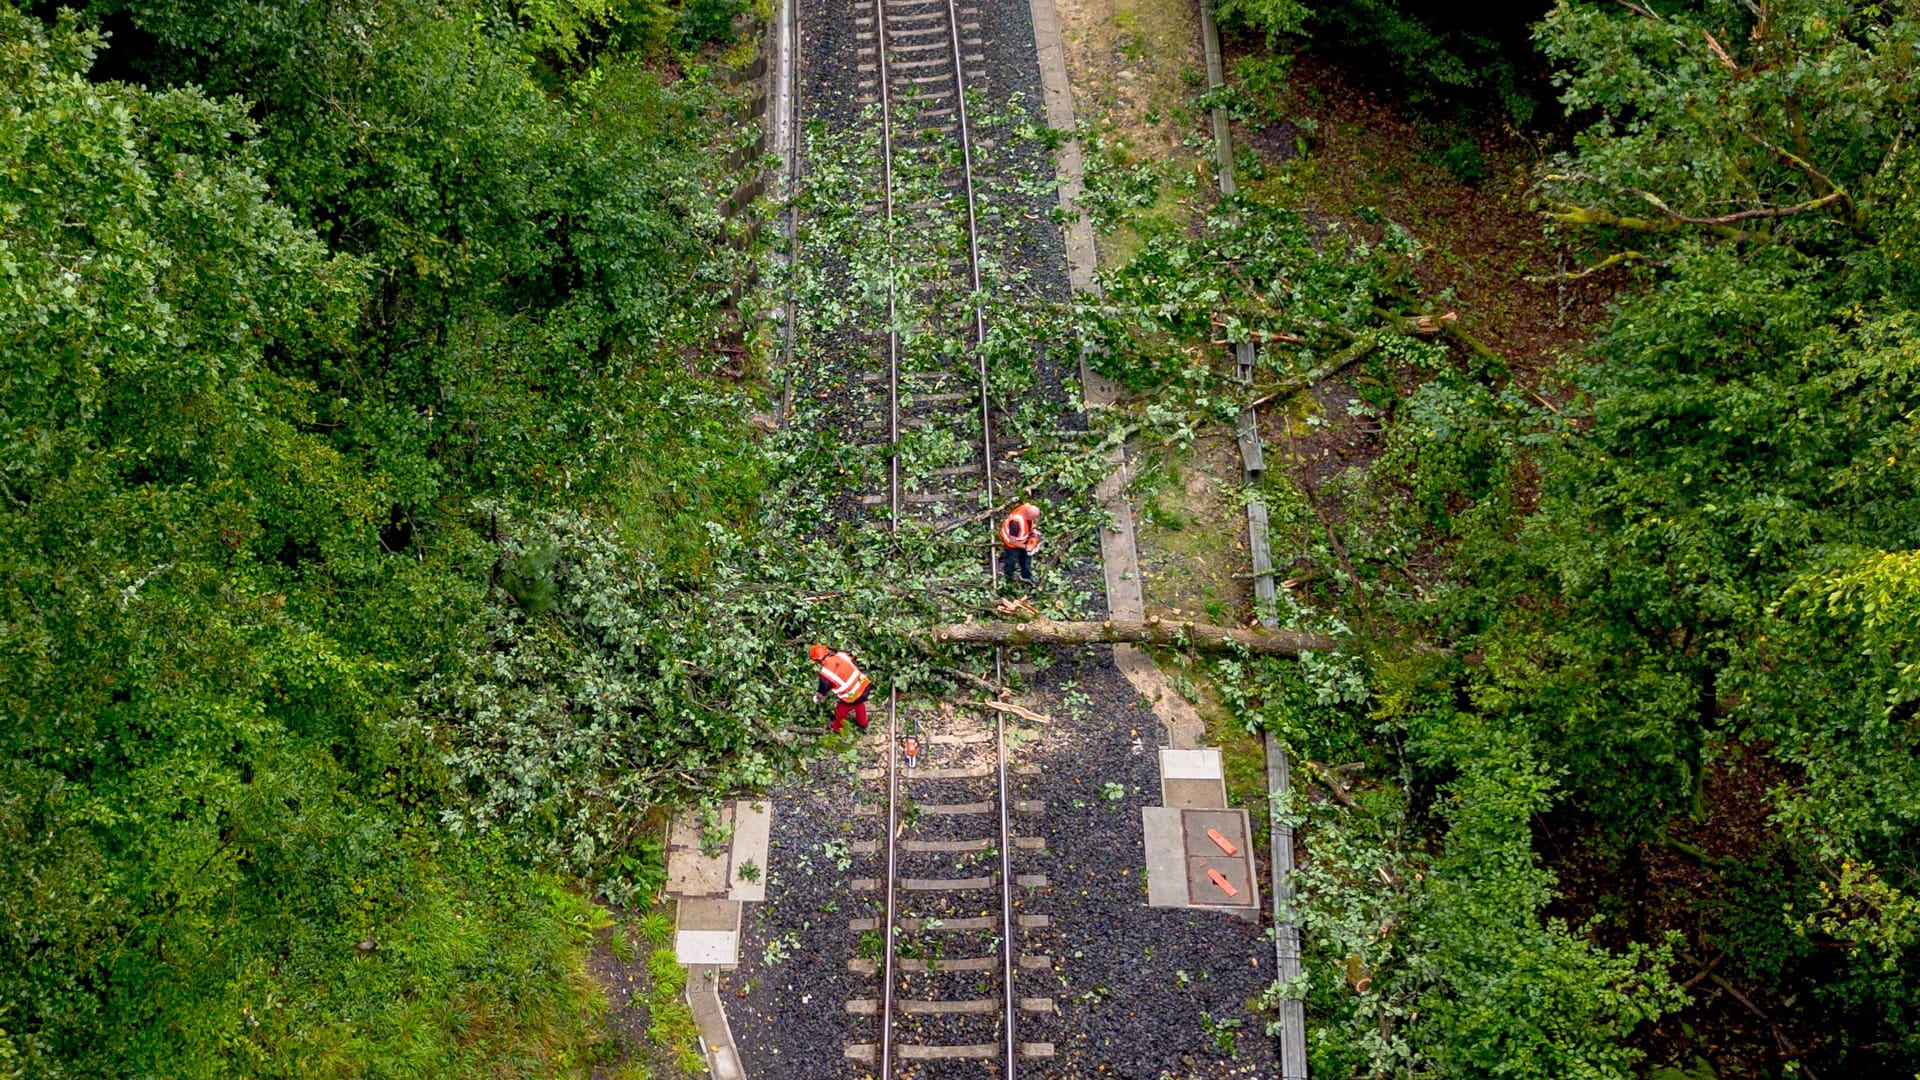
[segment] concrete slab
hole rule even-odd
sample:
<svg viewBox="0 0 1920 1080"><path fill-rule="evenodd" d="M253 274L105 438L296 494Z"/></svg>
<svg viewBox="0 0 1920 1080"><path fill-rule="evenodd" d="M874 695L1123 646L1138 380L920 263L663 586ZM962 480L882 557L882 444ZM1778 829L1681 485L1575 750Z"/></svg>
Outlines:
<svg viewBox="0 0 1920 1080"><path fill-rule="evenodd" d="M1248 846L1248 817L1244 811L1186 809L1183 816L1186 841L1186 853L1190 856L1223 857L1245 859ZM1230 853L1222 848L1207 834L1210 829L1220 834L1235 849Z"/></svg>
<svg viewBox="0 0 1920 1080"><path fill-rule="evenodd" d="M725 898L728 894L728 857L724 854L717 858L707 858L696 849L670 849L667 893L675 898Z"/></svg>
<svg viewBox="0 0 1920 1080"><path fill-rule="evenodd" d="M1188 779L1207 780L1224 778L1223 760L1219 748L1203 747L1196 749L1182 749L1162 748L1159 752L1162 779Z"/></svg>
<svg viewBox="0 0 1920 1080"><path fill-rule="evenodd" d="M1253 875L1249 822L1245 810L1216 810L1175 807L1143 807L1142 811L1146 853L1148 905L1152 907L1174 907L1228 911L1243 917L1258 918L1259 891ZM1218 831L1237 852L1229 857L1207 834L1208 828ZM1215 884L1208 870L1219 872L1233 890L1232 896Z"/></svg>
<svg viewBox="0 0 1920 1080"><path fill-rule="evenodd" d="M689 898L681 900L677 905L676 929L686 931L721 931L738 933L742 916L742 906L733 901Z"/></svg>
<svg viewBox="0 0 1920 1080"><path fill-rule="evenodd" d="M697 813L687 809L674 816L670 823L668 843L670 848L674 847L685 848L690 847L698 849L701 839L702 831Z"/></svg>
<svg viewBox="0 0 1920 1080"><path fill-rule="evenodd" d="M1291 804L1290 764L1284 746L1269 732L1264 736L1270 801L1271 882L1269 887L1273 907L1278 981L1289 984L1298 977L1300 966L1300 935L1298 926L1291 921L1292 877L1294 870L1294 831L1281 809ZM1296 997L1280 1001L1280 1080L1308 1080L1304 1027L1304 1003Z"/></svg>
<svg viewBox="0 0 1920 1080"><path fill-rule="evenodd" d="M1187 870L1181 808L1149 806L1142 808L1147 876L1148 906L1153 907L1186 907L1190 903L1186 875Z"/></svg>
<svg viewBox="0 0 1920 1080"><path fill-rule="evenodd" d="M1170 807L1201 808L1225 808L1228 804L1224 780L1203 780L1177 779L1162 781L1162 803Z"/></svg>
<svg viewBox="0 0 1920 1080"><path fill-rule="evenodd" d="M704 930L683 930L676 933L676 955L678 962L684 965L737 965L739 935L732 931Z"/></svg>
<svg viewBox="0 0 1920 1080"><path fill-rule="evenodd" d="M672 897L723 898L729 895L730 862L731 851L729 846L710 858L701 848L702 832L697 812L689 810L676 815L670 824L667 857L668 876L666 891ZM719 820L720 828L730 827L733 819L733 805L729 803L721 806Z"/></svg>
<svg viewBox="0 0 1920 1080"><path fill-rule="evenodd" d="M1258 897L1251 886L1250 867L1245 859L1217 856L1191 856L1187 861L1187 875L1190 901L1193 906L1251 908L1255 906ZM1210 872L1218 873L1229 885L1231 893L1214 882Z"/></svg>
<svg viewBox="0 0 1920 1080"><path fill-rule="evenodd" d="M728 895L731 900L742 902L759 902L765 900L772 806L766 801L741 801L734 805L734 825L728 883Z"/></svg>
<svg viewBox="0 0 1920 1080"><path fill-rule="evenodd" d="M744 1080L745 1076L719 991L719 969L709 965L689 966L686 996L708 1060L712 1080Z"/></svg>
<svg viewBox="0 0 1920 1080"><path fill-rule="evenodd" d="M1221 752L1216 748L1198 747L1189 749L1162 748L1159 753L1162 782L1162 803L1167 806L1196 807L1224 807L1228 805Z"/></svg>

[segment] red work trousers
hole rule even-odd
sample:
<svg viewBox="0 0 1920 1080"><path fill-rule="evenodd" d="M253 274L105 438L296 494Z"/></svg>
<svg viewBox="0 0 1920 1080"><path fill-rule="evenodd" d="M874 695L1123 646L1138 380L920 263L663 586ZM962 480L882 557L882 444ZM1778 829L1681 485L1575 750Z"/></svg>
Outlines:
<svg viewBox="0 0 1920 1080"><path fill-rule="evenodd" d="M865 730L869 724L865 696L854 704L843 701L836 701L831 731L835 734L842 732L844 719L851 713L858 728Z"/></svg>

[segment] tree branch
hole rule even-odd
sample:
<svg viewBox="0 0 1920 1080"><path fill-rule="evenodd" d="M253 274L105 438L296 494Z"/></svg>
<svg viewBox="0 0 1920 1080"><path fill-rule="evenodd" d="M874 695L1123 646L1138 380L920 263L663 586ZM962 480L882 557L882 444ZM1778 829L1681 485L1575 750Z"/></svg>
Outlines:
<svg viewBox="0 0 1920 1080"><path fill-rule="evenodd" d="M1542 178L1543 183L1587 182L1640 198L1666 216L1667 221L1621 216L1606 210L1561 203L1546 216L1566 224L1607 226L1648 232L1671 231L1682 225L1702 227L1734 240L1761 239L1765 236L1731 227L1738 222L1786 217L1818 209L1844 199L1851 205L1850 196L1803 159L1743 129L1744 133L1790 161L1830 189L1824 197L1784 207L1766 207L1711 217L1688 215L1675 210L1661 197L1650 191L1609 183L1587 173L1550 174Z"/></svg>
<svg viewBox="0 0 1920 1080"><path fill-rule="evenodd" d="M1836 196L1847 204L1848 208L1857 218L1858 210L1850 195L1826 174L1800 155L1781 147L1742 125L1739 130L1747 137L1775 154L1800 171L1810 179L1825 187L1830 196Z"/></svg>
<svg viewBox="0 0 1920 1080"><path fill-rule="evenodd" d="M1724 238L1737 241L1765 239L1764 235L1734 228L1727 224L1704 220L1690 222L1683 216L1671 211L1667 221L1618 215L1603 209L1583 207L1570 204L1559 204L1559 209L1547 212L1546 216L1559 223L1573 225L1610 227L1642 232L1674 232L1687 223L1697 224Z"/></svg>
<svg viewBox="0 0 1920 1080"><path fill-rule="evenodd" d="M1733 213L1712 218L1701 218L1675 214L1676 220L1689 224L1704 226L1727 226L1741 221L1787 217L1818 209L1842 200L1850 200L1845 191L1837 189L1820 198L1786 207L1770 207Z"/></svg>
<svg viewBox="0 0 1920 1080"><path fill-rule="evenodd" d="M1636 250L1626 250L1612 254L1596 264L1579 271L1566 271L1556 274L1531 276L1526 279L1534 283L1572 282L1581 280L1623 263L1646 260L1647 256Z"/></svg>
<svg viewBox="0 0 1920 1080"><path fill-rule="evenodd" d="M1255 409L1281 395L1288 395L1311 387L1324 379L1338 374L1367 355L1378 345L1371 337L1362 337L1320 365L1297 377L1284 381L1272 390L1248 403L1247 408Z"/></svg>
<svg viewBox="0 0 1920 1080"><path fill-rule="evenodd" d="M1710 51L1729 71L1738 71L1738 65L1710 31L1703 29L1702 31Z"/></svg>
<svg viewBox="0 0 1920 1080"><path fill-rule="evenodd" d="M954 703L960 707L981 711L992 710L1017 716L1027 720L1044 724L1050 724L1054 721L1048 716L1033 712L1020 706L1005 702L990 700L988 701L963 701Z"/></svg>

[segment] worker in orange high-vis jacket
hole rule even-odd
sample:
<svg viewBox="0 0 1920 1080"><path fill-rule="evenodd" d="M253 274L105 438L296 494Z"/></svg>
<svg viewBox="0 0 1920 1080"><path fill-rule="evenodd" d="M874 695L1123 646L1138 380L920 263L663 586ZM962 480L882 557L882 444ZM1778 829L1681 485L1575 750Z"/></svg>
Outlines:
<svg viewBox="0 0 1920 1080"><path fill-rule="evenodd" d="M831 732L839 734L848 715L852 715L857 726L864 731L869 724L866 702L872 688L872 682L845 651L831 650L822 644L813 644L809 650L810 659L819 665L819 685L814 701L821 701L830 693L836 700Z"/></svg>
<svg viewBox="0 0 1920 1080"><path fill-rule="evenodd" d="M1034 583L1031 560L1032 555L1039 547L1037 524L1040 513L1039 508L1028 502L1023 502L1010 512L1000 526L1000 538L1004 548L1003 577L1009 581L1018 579L1028 584Z"/></svg>

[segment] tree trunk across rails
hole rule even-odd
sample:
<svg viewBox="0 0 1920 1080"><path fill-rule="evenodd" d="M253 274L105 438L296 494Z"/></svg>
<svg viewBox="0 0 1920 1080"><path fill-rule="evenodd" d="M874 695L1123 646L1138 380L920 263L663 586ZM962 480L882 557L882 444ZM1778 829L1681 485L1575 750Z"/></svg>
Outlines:
<svg viewBox="0 0 1920 1080"><path fill-rule="evenodd" d="M970 622L934 626L933 639L939 643L1019 645L1044 644L1137 643L1193 649L1200 652L1230 652L1242 650L1257 654L1295 657L1304 651L1334 651L1336 640L1324 635L1287 631L1266 631L1187 622L1173 622L1154 618L1146 620L1062 621L1039 619L1022 622Z"/></svg>

